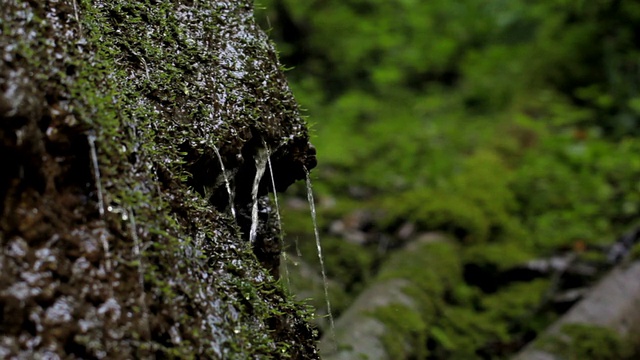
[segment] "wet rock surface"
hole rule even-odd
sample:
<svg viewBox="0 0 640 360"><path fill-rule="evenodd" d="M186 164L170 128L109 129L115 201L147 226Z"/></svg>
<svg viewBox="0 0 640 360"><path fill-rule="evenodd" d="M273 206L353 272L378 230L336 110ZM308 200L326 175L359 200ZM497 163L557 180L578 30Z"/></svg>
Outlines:
<svg viewBox="0 0 640 360"><path fill-rule="evenodd" d="M315 152L270 42L254 22L251 1L182 2L178 1L50 1L41 3L17 0L2 3L0 42L0 157L3 161L0 188L0 358L20 357L139 358L159 357L252 358L318 358L314 331L308 324L308 313L289 298L276 283L281 245L273 207L267 195L272 189L271 174L277 191L282 191L316 165ZM249 243L256 160L266 147L271 155L273 175L268 169L257 187L258 221L255 242ZM219 152L227 174L226 188L222 166L214 151Z"/></svg>

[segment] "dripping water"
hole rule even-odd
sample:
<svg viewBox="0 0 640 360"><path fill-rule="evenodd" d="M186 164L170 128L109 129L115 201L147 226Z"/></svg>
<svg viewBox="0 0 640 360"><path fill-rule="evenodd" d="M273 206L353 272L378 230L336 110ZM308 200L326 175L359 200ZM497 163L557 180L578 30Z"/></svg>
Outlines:
<svg viewBox="0 0 640 360"><path fill-rule="evenodd" d="M82 31L82 26L80 22L78 14L78 10L76 0L73 0L73 8L75 16L75 19L78 24L78 27L80 35L82 35L83 29Z"/></svg>
<svg viewBox="0 0 640 360"><path fill-rule="evenodd" d="M260 183L265 171L267 159L267 153L266 148L259 148L256 155L254 159L256 168L256 172L253 185L252 192L252 212L251 219L250 238L251 244L255 242L257 234L258 220L258 191Z"/></svg>
<svg viewBox="0 0 640 360"><path fill-rule="evenodd" d="M144 284L144 267L142 255L141 250L140 241L137 234L137 228L134 214L133 210L129 207L129 215L130 225L131 235L134 241L133 253L138 263L138 285L140 286L141 292L140 299L139 299L142 312L143 322L145 325L148 336L151 336L151 333L149 319L149 311L146 305L146 296Z"/></svg>
<svg viewBox="0 0 640 360"><path fill-rule="evenodd" d="M90 149L93 171L94 169L94 180L96 184L99 212L101 218L103 218L105 214L105 209L103 197L103 192L101 182L101 178L95 143L96 138L94 133L90 132L87 137ZM103 247L103 250L105 254L105 270L110 273L111 269L111 255L106 235L103 231L100 236L100 241Z"/></svg>
<svg viewBox="0 0 640 360"><path fill-rule="evenodd" d="M279 233L279 237L281 249L284 265L285 275L287 283L287 288L291 290L290 278L288 268L288 259L287 254L284 248L284 236L283 232L278 199L277 192L275 184L275 179L272 166L270 151L265 142L265 147L267 155L267 162L271 178L272 190L273 188L274 201L276 209L276 219Z"/></svg>
<svg viewBox="0 0 640 360"><path fill-rule="evenodd" d="M309 171L305 168L306 177L307 193L308 200L313 224L318 256L321 269L322 279L323 277L324 292L330 325L330 331L334 346L335 347L337 342L336 341L335 327L329 297L327 276L326 275L321 246L316 213L311 181Z"/></svg>
<svg viewBox="0 0 640 360"><path fill-rule="evenodd" d="M94 171L94 179L96 184L98 200L99 212L101 217L104 217L105 210L104 209L104 204L102 188L101 183L101 178L95 144L96 136L91 132L88 136L88 144L89 142L92 164Z"/></svg>
<svg viewBox="0 0 640 360"><path fill-rule="evenodd" d="M231 189L230 183L228 177L222 158L217 147L213 144L211 144L214 151L219 161L223 175L224 180L226 189L229 197L229 204L231 211L233 217L236 218L236 214L234 204L234 195Z"/></svg>

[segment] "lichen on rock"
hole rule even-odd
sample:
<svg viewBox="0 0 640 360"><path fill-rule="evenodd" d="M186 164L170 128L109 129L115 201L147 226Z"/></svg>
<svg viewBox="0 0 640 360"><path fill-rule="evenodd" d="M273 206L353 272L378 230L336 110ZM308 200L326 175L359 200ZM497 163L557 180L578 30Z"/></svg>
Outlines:
<svg viewBox="0 0 640 360"><path fill-rule="evenodd" d="M267 176L260 182L258 239L252 244L248 241L252 201L251 188L256 169L253 158L263 147L269 147L277 191L282 191L315 165L315 153L277 59L274 48L254 22L251 1L108 1L62 0L43 3L17 0L4 2L0 22L0 156L5 162L0 182L0 357L74 356L84 358L206 357L211 358L317 358L315 332L306 321L310 315L283 292L276 282L280 245L267 192L274 190ZM221 180L222 170L213 148L218 150L229 176L237 219L229 211L229 193Z"/></svg>

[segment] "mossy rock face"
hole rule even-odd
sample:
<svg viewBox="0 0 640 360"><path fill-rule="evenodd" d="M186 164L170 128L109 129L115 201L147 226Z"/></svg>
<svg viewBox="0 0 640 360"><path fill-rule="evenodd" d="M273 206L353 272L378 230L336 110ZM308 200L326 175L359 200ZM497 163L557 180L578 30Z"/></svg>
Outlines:
<svg viewBox="0 0 640 360"><path fill-rule="evenodd" d="M0 19L0 157L4 160L0 186L0 358L54 356L92 358L198 357L231 359L266 358L317 358L314 330L307 323L308 313L289 299L275 282L280 250L278 227L266 193L272 190L269 168L259 184L257 234L253 243L248 242L253 203L252 188L257 170L269 155L276 189L282 191L316 165L315 152L279 65L275 50L254 22L251 1L184 2L180 1L96 1L74 0L41 3L18 0L4 3Z"/></svg>

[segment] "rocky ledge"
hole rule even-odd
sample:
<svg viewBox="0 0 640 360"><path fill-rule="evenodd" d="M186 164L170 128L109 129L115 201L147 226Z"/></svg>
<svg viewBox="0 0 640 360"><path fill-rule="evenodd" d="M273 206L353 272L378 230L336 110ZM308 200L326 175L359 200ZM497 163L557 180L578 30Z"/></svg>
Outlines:
<svg viewBox="0 0 640 360"><path fill-rule="evenodd" d="M310 313L287 296L277 284L277 270L281 248L277 221L267 193L275 190L282 191L316 165L315 154L273 48L262 31L254 24L252 1L113 1L55 0L44 2L16 0L4 2L0 18L0 157L3 161L0 185L0 358L108 358L193 357L228 359L271 358L317 359L315 330L307 323Z"/></svg>

